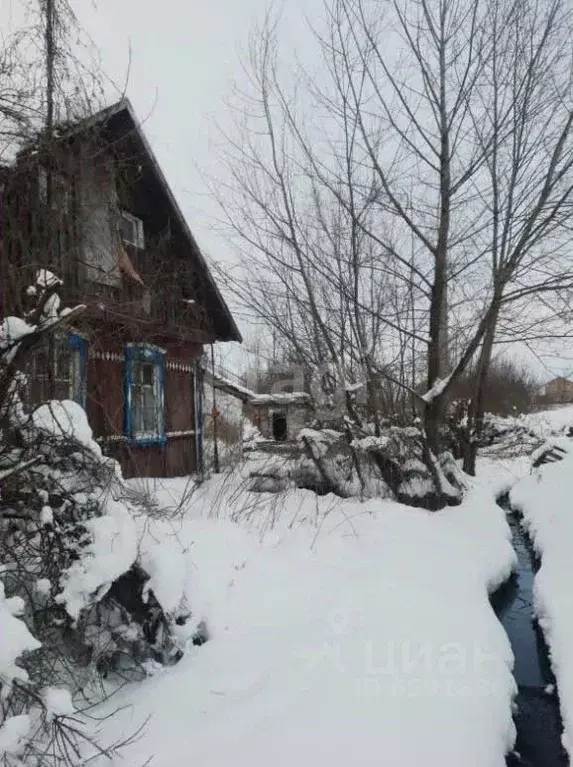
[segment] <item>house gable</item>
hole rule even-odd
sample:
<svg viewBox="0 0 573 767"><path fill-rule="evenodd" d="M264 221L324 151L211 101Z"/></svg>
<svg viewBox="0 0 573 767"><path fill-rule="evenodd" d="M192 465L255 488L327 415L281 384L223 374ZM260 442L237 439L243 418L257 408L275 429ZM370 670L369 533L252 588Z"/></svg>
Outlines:
<svg viewBox="0 0 573 767"><path fill-rule="evenodd" d="M5 211L2 234L12 272L25 273L46 265L64 278L64 299L85 301L91 311L107 314L103 319L130 322L150 337L177 336L188 342L241 341L241 335L217 286L128 101L123 101L59 133L56 148L50 152L50 202L46 198L45 167L41 151L27 150L8 173L10 191L4 195ZM16 297L18 285L8 286L4 279L4 290ZM61 186L62 196L54 194Z"/></svg>

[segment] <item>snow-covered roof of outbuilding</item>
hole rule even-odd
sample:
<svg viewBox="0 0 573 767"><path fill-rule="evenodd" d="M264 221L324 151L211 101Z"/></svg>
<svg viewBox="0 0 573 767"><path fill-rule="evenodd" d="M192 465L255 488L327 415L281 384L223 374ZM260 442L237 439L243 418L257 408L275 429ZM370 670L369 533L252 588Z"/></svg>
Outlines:
<svg viewBox="0 0 573 767"><path fill-rule="evenodd" d="M310 396L307 392L297 391L292 392L282 392L263 394L254 394L250 400L250 404L264 406L265 405L310 404Z"/></svg>
<svg viewBox="0 0 573 767"><path fill-rule="evenodd" d="M214 375L209 371L205 371L206 380L218 390L223 391L255 406L296 404L301 405L310 404L310 395L306 392L299 391L291 392L261 393L257 393L250 389L235 382L218 375Z"/></svg>

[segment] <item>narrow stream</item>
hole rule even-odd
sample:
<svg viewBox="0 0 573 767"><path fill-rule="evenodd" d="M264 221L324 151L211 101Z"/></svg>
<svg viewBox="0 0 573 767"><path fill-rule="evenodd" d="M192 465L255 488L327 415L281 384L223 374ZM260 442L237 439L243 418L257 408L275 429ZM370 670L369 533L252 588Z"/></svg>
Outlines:
<svg viewBox="0 0 573 767"><path fill-rule="evenodd" d="M517 515L513 513L507 516L512 532L512 542L518 558L517 571L491 596L492 605L510 640L515 658L514 674L518 687L514 717L517 731L517 739L514 752L507 757L507 767L567 767L569 761L561 745L562 726L555 680L550 667L548 652L542 633L534 617L533 596L533 586L534 576L539 566L530 542L520 523ZM498 504L505 509L509 509L509 499L507 494L498 498Z"/></svg>

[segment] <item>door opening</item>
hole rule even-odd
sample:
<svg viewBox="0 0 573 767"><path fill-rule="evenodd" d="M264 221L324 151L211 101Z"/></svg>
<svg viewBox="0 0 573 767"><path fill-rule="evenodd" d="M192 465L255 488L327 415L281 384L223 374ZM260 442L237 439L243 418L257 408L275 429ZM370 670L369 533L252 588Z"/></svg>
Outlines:
<svg viewBox="0 0 573 767"><path fill-rule="evenodd" d="M285 441L287 438L287 425L286 414L278 412L272 414L272 429L273 439L276 441Z"/></svg>

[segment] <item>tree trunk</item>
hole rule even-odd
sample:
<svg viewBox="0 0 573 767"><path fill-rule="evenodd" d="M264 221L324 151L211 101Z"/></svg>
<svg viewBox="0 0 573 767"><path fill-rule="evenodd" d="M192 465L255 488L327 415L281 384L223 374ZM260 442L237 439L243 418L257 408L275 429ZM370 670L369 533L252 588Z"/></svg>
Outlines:
<svg viewBox="0 0 573 767"><path fill-rule="evenodd" d="M439 396L425 406L424 420L424 424L427 443L429 450L437 457L440 451L440 428L443 416L443 398Z"/></svg>
<svg viewBox="0 0 573 767"><path fill-rule="evenodd" d="M450 373L451 369L450 358L449 340L448 303L448 291L446 286L442 295L442 300L438 342L438 353L440 362L441 376L445 376Z"/></svg>
<svg viewBox="0 0 573 767"><path fill-rule="evenodd" d="M497 305L493 313L488 327L485 334L479 359L474 392L468 411L468 420L467 427L468 437L464 453L463 470L471 476L475 476L478 445L483 428L485 391L488 379L497 322L499 314L499 305Z"/></svg>

